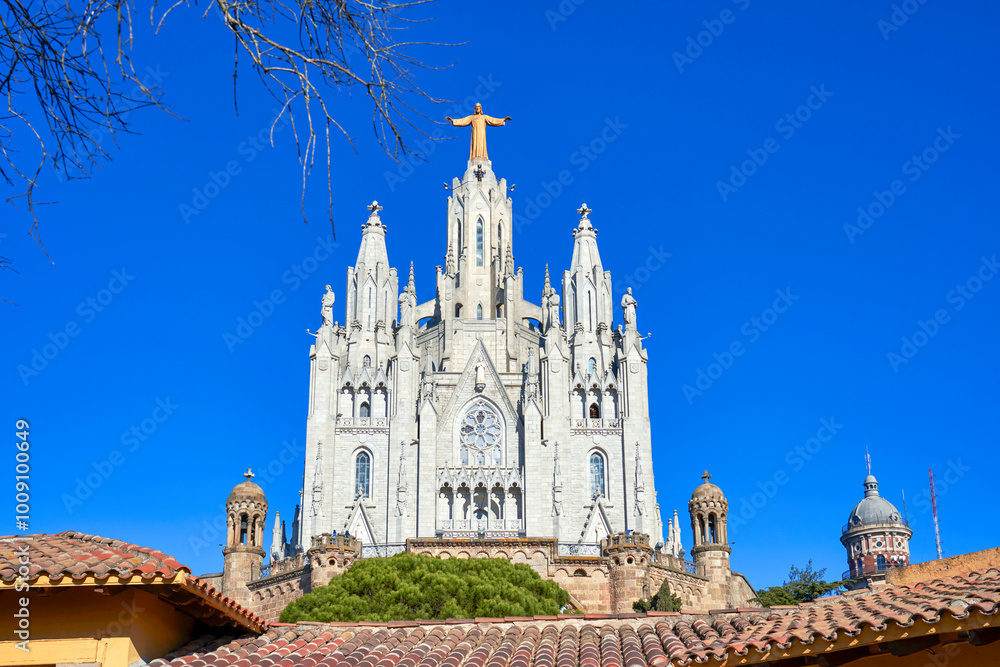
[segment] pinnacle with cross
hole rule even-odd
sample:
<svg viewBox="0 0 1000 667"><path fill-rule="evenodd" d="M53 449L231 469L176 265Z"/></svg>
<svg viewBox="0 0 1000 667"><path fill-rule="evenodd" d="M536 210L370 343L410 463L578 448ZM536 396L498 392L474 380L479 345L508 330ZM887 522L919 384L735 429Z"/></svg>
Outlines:
<svg viewBox="0 0 1000 667"><path fill-rule="evenodd" d="M486 173L483 169L481 164L479 164L476 169L473 173L476 177L477 181L481 182L483 177Z"/></svg>
<svg viewBox="0 0 1000 667"><path fill-rule="evenodd" d="M584 202L581 208L577 209L577 213L581 215L582 219L588 219L589 212L593 212L593 210L587 207L586 203Z"/></svg>
<svg viewBox="0 0 1000 667"><path fill-rule="evenodd" d="M708 484L710 479L712 475L711 474L710 475L706 469L704 473L701 477L704 481L705 484Z"/></svg>
<svg viewBox="0 0 1000 667"><path fill-rule="evenodd" d="M243 474L247 481L249 481L255 476L252 472L250 468L248 468L248 470Z"/></svg>
<svg viewBox="0 0 1000 667"><path fill-rule="evenodd" d="M378 205L377 201L373 200L372 204L366 207L370 211L372 215L376 215L377 217L379 211L383 210L382 206Z"/></svg>

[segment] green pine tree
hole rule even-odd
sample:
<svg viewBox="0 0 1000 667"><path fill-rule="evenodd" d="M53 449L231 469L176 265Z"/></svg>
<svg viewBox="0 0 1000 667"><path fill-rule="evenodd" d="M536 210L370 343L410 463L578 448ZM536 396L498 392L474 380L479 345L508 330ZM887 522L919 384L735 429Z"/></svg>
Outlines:
<svg viewBox="0 0 1000 667"><path fill-rule="evenodd" d="M668 581L664 580L658 592L649 600L641 599L633 603L633 609L638 612L655 611L668 611L673 612L680 611L682 604L681 598L671 592Z"/></svg>
<svg viewBox="0 0 1000 667"><path fill-rule="evenodd" d="M389 558L376 558L357 561L344 573L287 606L280 616L282 622L314 621L327 622L346 622L516 616L553 615L569 603L569 595L554 582L544 580L528 565L511 563L506 559L440 559L422 555L401 553Z"/></svg>

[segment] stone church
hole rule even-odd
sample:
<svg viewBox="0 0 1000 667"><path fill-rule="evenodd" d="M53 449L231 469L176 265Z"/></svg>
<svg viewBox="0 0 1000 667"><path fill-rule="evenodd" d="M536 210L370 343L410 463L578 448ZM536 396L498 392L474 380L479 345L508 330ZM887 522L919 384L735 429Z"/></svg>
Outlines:
<svg viewBox="0 0 1000 667"><path fill-rule="evenodd" d="M303 488L289 534L276 515L268 568L263 567L263 536L268 504L249 479L231 495L223 591L266 616L363 557L383 556L405 550L451 557L504 557L529 563L544 576L558 580L587 611L631 611L632 601L655 592L665 577L675 577L674 589L691 606L743 607L755 593L743 577L729 572L725 497L707 478L691 500L695 563L684 561L677 512L663 527L653 472L647 357L636 323L636 298L613 294L611 274L602 263L589 207L578 208L570 262L560 279L546 268L538 302L526 295L522 269L514 264L513 203L506 179L498 178L486 153L484 124L502 125L504 120L483 116L478 105L475 115L453 123L473 126L473 142L465 172L450 183L442 238L443 264L437 267L433 298L419 304L412 263L403 279L390 260L385 238L393 216L374 201L369 207L355 264L347 268L345 288L339 298L345 322L334 321L335 291L328 285L322 299L322 321L309 352L309 396ZM624 572L613 585L615 562Z"/></svg>

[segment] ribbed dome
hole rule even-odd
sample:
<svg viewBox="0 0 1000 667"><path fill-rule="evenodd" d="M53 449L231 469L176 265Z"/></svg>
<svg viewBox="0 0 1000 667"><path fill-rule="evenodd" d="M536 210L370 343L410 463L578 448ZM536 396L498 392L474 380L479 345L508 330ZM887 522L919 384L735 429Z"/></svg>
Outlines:
<svg viewBox="0 0 1000 667"><path fill-rule="evenodd" d="M864 481L865 497L853 509L848 519L849 530L867 525L881 523L896 523L904 526L902 518L894 505L879 495L877 479L872 475L868 475Z"/></svg>

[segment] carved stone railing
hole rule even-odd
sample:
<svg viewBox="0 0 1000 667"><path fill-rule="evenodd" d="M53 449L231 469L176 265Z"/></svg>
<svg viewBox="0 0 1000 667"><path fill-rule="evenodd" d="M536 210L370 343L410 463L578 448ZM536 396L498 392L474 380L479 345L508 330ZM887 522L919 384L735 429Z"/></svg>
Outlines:
<svg viewBox="0 0 1000 667"><path fill-rule="evenodd" d="M491 490L498 484L505 489L516 486L523 489L524 483L524 472L522 468L507 466L465 466L453 467L437 468L437 486L442 487L448 486L456 490L464 485L470 488L474 488L481 484Z"/></svg>
<svg viewBox="0 0 1000 667"><path fill-rule="evenodd" d="M459 537L466 538L482 536L488 538L502 538L517 537L525 524L521 519L440 519L438 523L438 528L441 532L441 537Z"/></svg>
<svg viewBox="0 0 1000 667"><path fill-rule="evenodd" d="M594 430L599 429L617 429L621 428L621 419L602 419L580 418L573 418L571 428L576 429Z"/></svg>
<svg viewBox="0 0 1000 667"><path fill-rule="evenodd" d="M336 422L337 428L389 428L389 417L371 417L365 418L339 417Z"/></svg>
<svg viewBox="0 0 1000 667"><path fill-rule="evenodd" d="M587 557L600 558L602 554L600 545L595 543L588 543L584 544L578 543L558 543L557 548L557 552L558 556L569 557Z"/></svg>
<svg viewBox="0 0 1000 667"><path fill-rule="evenodd" d="M392 556L406 551L406 543L389 543L387 544L362 544L361 553L361 558L383 558Z"/></svg>

